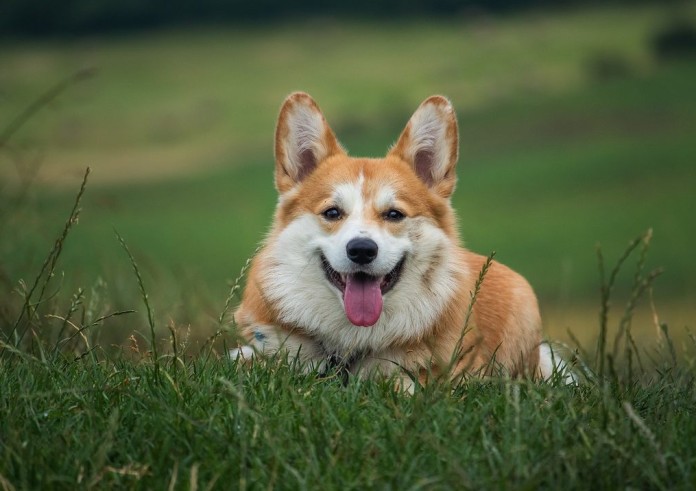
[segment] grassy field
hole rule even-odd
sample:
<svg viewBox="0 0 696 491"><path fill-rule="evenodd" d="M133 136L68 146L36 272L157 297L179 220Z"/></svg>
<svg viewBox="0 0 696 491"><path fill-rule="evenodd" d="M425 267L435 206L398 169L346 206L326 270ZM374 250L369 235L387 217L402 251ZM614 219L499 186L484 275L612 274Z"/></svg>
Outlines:
<svg viewBox="0 0 696 491"><path fill-rule="evenodd" d="M351 381L345 387L334 377L301 376L282 362L243 370L227 360L201 359L183 363L167 362L156 375L151 362L96 363L88 357L81 361L4 363L0 365L0 484L5 489L69 489L112 488L143 489L554 489L693 489L696 479L693 373L667 369L662 377L647 384L588 384L578 388L510 381L471 382L456 388L432 386L410 397L394 393L387 383Z"/></svg>
<svg viewBox="0 0 696 491"><path fill-rule="evenodd" d="M315 489L590 488L691 489L696 485L694 341L686 326L694 327L696 211L696 61L656 59L649 40L673 14L654 8L584 10L505 17L383 24L315 20L269 27L164 31L44 42L0 40L0 489L91 488L175 489L248 488ZM484 254L496 250L498 259L523 273L538 291L549 336L570 342L577 337L587 372L579 388L505 380L428 386L410 397L394 392L388 382L351 380L344 387L337 376L302 375L282 360L242 369L221 355L235 338L223 318L237 302L238 273L266 231L276 198L272 183L272 138L277 108L288 91L307 90L318 100L341 140L354 155L383 155L420 101L434 92L448 95L457 107L461 137L460 180L454 199L466 245ZM84 67L94 68L94 76L72 85L38 112L6 142L1 133L40 93ZM640 244L620 270L606 305L601 301L596 246L600 242L608 273L629 241L652 228L649 252ZM665 270L633 305L634 296L657 266ZM93 168L77 210L71 212L86 166ZM122 236L139 267L141 285L114 228ZM602 334L608 340L604 352L595 357L594 348ZM693 5L679 15L693 18Z"/></svg>

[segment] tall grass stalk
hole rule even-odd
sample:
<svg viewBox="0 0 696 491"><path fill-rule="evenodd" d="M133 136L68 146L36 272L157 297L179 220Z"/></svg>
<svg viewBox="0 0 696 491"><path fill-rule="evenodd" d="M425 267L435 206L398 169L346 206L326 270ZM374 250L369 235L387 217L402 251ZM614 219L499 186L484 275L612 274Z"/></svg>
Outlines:
<svg viewBox="0 0 696 491"><path fill-rule="evenodd" d="M496 254L493 250L487 257L479 273L473 289L470 293L470 299L465 316L461 334L453 351L446 371L450 375L457 364L465 356L473 351L478 349L479 343L472 344L471 348L465 351L463 349L464 338L471 330L470 322L471 316L483 283ZM464 372L468 371L469 367L465 367ZM476 358L472 355L472 362Z"/></svg>
<svg viewBox="0 0 696 491"><path fill-rule="evenodd" d="M113 317L135 313L136 311L132 309L126 309L128 310L117 311L101 316L88 324L83 324L78 327L72 323L67 319L55 316L74 327L75 332L65 338L59 340L55 343L52 354L55 356L64 346L66 346L78 336L84 336L84 332L92 328ZM85 340L85 344L89 349L89 345Z"/></svg>
<svg viewBox="0 0 696 491"><path fill-rule="evenodd" d="M639 239L642 245L639 257L637 261L630 297L627 303L616 333L612 354L613 359L617 360L622 339L625 337L624 344L624 352L630 377L632 371L633 355L635 354L637 360L642 371L644 371L640 357L640 352L637 348L636 344L631 332L632 319L637 302L652 283L654 279L660 275L662 271L660 268L652 271L645 277L643 275L649 247L652 236L652 229L650 229Z"/></svg>
<svg viewBox="0 0 696 491"><path fill-rule="evenodd" d="M231 287L225 302L224 307L218 318L218 324L221 326L224 322L228 314L231 307L231 304L235 296L238 296L239 291L241 288L242 282L245 277L248 270L249 269L254 258L261 248L263 246L258 246L255 250L253 254L247 259L238 274Z"/></svg>
<svg viewBox="0 0 696 491"><path fill-rule="evenodd" d="M633 379L634 359L637 363L641 373L645 373L646 369L641 356L641 352L632 334L632 322L637 304L644 294L649 291L654 281L662 272L662 268L657 268L645 273L647 255L652 237L652 228L648 230L630 242L628 246L619 257L608 279L605 279L605 270L603 254L598 245L597 250L601 282L600 297L601 301L599 333L595 358L596 373L598 380L606 380L606 374L612 380L617 381L621 378L618 373L619 367L618 363L623 363L625 368L628 381ZM640 252L637 259L629 296L618 324L612 346L608 346L607 341L609 330L608 320L614 286L618 275L624 264L640 245ZM667 331L661 329L658 325L658 334L661 330L667 338ZM653 317L657 318L652 303ZM622 353L623 359L618 359Z"/></svg>
<svg viewBox="0 0 696 491"><path fill-rule="evenodd" d="M643 235L630 242L628 246L618 260L611 272L607 280L603 254L600 245L597 245L596 250L598 261L600 280L600 297L599 334L596 352L595 364L598 370L598 375L600 379L604 377L605 371L606 344L608 332L608 317L611 304L610 302L615 282L619 272L623 264L643 240Z"/></svg>
<svg viewBox="0 0 696 491"><path fill-rule="evenodd" d="M236 296L239 300L239 293L241 289L243 280L244 280L254 258L263 246L259 245L251 256L247 258L238 275L234 281L233 281L225 301L223 309L219 315L217 321L217 328L214 334L208 338L201 348L199 353L202 353L205 348L209 346L208 357L212 350L214 341L222 334L225 329L224 326L233 302ZM234 325L234 319L230 322ZM238 335L235 331L235 337Z"/></svg>
<svg viewBox="0 0 696 491"><path fill-rule="evenodd" d="M160 370L154 317L153 310L150 305L149 297L146 291L142 277L136 261L134 257L122 236L114 228L114 232L118 240L128 256L131 264L135 273L139 289L147 314L147 318L150 331L150 341L154 364L155 381L159 381L160 376L159 372Z"/></svg>
<svg viewBox="0 0 696 491"><path fill-rule="evenodd" d="M9 342L14 337L14 346L18 348L31 324L32 318L36 313L36 310L42 302L47 287L54 275L55 269L68 235L72 227L77 224L81 209L80 204L83 195L85 191L91 168L87 167L82 182L80 189L75 200L70 214L65 224L61 233L57 239L43 264L39 273L36 277L32 286L25 294L25 298L24 303L16 320L7 338ZM19 327L26 314L27 319L21 333L17 334ZM32 302L35 293L41 284L40 291L37 298ZM4 348L0 348L0 355L4 354Z"/></svg>

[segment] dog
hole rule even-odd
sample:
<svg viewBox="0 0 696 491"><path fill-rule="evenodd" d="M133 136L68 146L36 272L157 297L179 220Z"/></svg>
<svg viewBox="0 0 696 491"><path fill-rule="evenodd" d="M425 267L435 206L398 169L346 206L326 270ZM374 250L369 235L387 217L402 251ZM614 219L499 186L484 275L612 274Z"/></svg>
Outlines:
<svg viewBox="0 0 696 491"><path fill-rule="evenodd" d="M398 139L384 158L350 158L339 142L316 103L307 93L295 92L287 98L280 109L275 134L275 185L279 195L271 230L251 265L243 297L234 317L245 343L230 355L247 360L257 356L284 354L310 370L338 368L352 375L394 377L398 386L412 393L415 383L424 384L434 379L503 374L513 377L547 378L564 366L548 344L542 343L541 320L536 296L528 282L519 274L496 261L466 250L460 243L456 218L450 200L457 180L458 130L456 115L448 98L432 95L417 108Z"/></svg>

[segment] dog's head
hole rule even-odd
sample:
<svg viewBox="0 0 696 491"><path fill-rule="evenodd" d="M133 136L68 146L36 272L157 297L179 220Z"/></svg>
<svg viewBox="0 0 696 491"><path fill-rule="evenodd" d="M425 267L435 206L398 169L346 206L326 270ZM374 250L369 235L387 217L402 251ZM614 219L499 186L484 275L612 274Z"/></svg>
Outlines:
<svg viewBox="0 0 696 491"><path fill-rule="evenodd" d="M458 153L458 135L455 114L449 101L441 96L429 97L418 107L396 143L383 159L350 158L339 143L314 100L306 93L294 93L287 98L280 111L275 138L275 182L280 196L272 239L276 237L274 260L279 263L286 259L293 267L281 268L287 277L277 281L287 283L295 273L296 288L309 288L309 276L320 280L322 292L307 292L308 303L330 290L340 300L349 322L358 327L378 324L387 298L408 287L411 296L431 293L439 287L423 283L437 281L435 267L441 265L445 251L442 243L456 240L455 220L449 201L456 182L455 166Z"/></svg>

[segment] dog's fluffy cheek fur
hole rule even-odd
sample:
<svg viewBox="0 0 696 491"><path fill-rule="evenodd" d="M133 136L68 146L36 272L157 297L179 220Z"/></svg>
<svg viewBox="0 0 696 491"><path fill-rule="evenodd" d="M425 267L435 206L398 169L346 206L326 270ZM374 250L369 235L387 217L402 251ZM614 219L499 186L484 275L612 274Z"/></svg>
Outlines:
<svg viewBox="0 0 696 491"><path fill-rule="evenodd" d="M341 304L340 293L333 289L326 280L317 249L313 244L316 237L324 234L315 217L309 214L305 214L296 219L283 229L268 246L268 261L262 279L262 290L267 300L273 304L281 321L290 326L301 326L310 332L319 330L322 325L332 326L342 324L346 321Z"/></svg>
<svg viewBox="0 0 696 491"><path fill-rule="evenodd" d="M269 245L268 266L262 279L262 289L268 301L276 307L279 319L287 326L300 326L309 334L344 353L349 353L358 350L376 352L392 346L408 344L424 338L456 291L458 275L465 273L465 266L459 262L455 245L440 229L424 219L414 218L406 234L412 245L400 279L393 289L385 295L384 310L377 324L368 328L352 326L345 315L341 295L325 278L320 261L316 238L328 240L314 216L308 214L300 217L285 227Z"/></svg>

